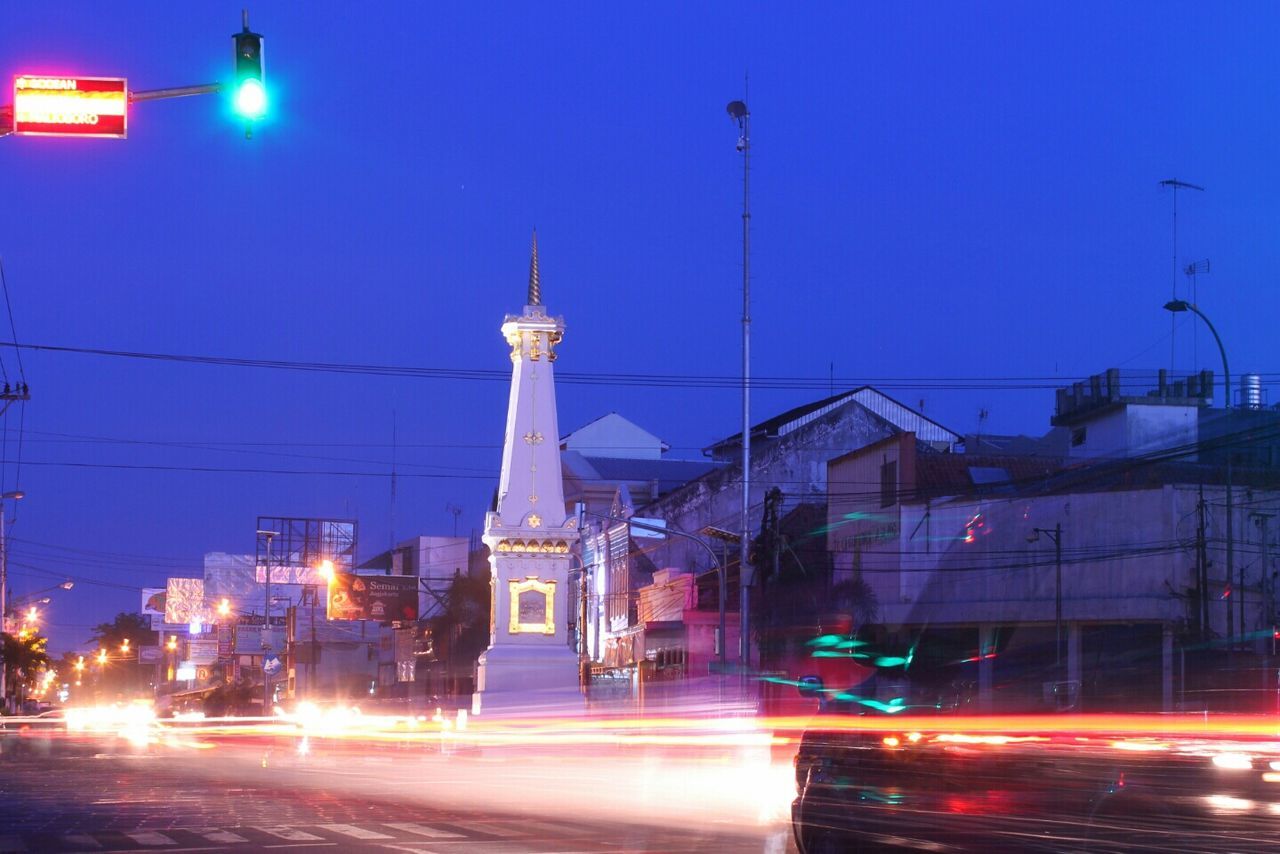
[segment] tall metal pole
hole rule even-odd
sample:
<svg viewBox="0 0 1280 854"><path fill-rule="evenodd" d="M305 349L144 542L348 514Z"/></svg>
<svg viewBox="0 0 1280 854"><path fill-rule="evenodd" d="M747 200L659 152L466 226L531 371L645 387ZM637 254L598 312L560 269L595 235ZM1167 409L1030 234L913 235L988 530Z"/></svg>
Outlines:
<svg viewBox="0 0 1280 854"><path fill-rule="evenodd" d="M744 101L734 101L729 104L728 111L739 124L741 134L737 146L743 155L742 268L743 272L742 349L742 459L741 535L739 555L740 597L740 662L744 669L750 666L750 647L749 594L751 575L748 566L750 527L749 522L750 500L750 229L749 165L750 161L750 113Z"/></svg>
<svg viewBox="0 0 1280 854"><path fill-rule="evenodd" d="M1231 383L1227 356L1221 339L1209 318L1195 305L1184 300L1172 300L1163 307L1172 312L1192 311L1204 321L1213 336L1223 362L1225 405L1226 464L1225 472L1227 544L1226 553L1227 584L1236 584L1236 597L1239 601L1240 630L1243 635L1245 625L1244 592L1244 566L1241 566L1238 579L1233 579L1234 567L1233 476L1232 452L1235 440L1232 430ZM1231 597L1226 597L1228 650L1235 646Z"/></svg>
<svg viewBox="0 0 1280 854"><path fill-rule="evenodd" d="M20 491L13 491L0 494L0 632L5 630L8 611L7 600L7 541L4 512L6 499L18 500L24 497L24 493ZM4 662L0 667L0 710L8 711L7 678L8 662Z"/></svg>
<svg viewBox="0 0 1280 854"><path fill-rule="evenodd" d="M264 625L261 641L263 652L263 695L264 699L263 712L264 716L269 716L271 707L271 680L267 670L267 661L272 639L272 633L270 621L271 603L271 577L272 539L279 532L258 530L258 535L266 538L266 544L264 582Z"/></svg>
<svg viewBox="0 0 1280 854"><path fill-rule="evenodd" d="M1056 570L1055 615L1056 637L1055 651L1056 655L1055 667L1060 678L1061 676L1062 626L1062 527L1060 522L1055 524L1054 535Z"/></svg>
<svg viewBox="0 0 1280 854"><path fill-rule="evenodd" d="M7 538L5 534L4 501L0 499L0 631L7 631ZM7 679L8 661L0 663L0 712L8 711L7 694Z"/></svg>

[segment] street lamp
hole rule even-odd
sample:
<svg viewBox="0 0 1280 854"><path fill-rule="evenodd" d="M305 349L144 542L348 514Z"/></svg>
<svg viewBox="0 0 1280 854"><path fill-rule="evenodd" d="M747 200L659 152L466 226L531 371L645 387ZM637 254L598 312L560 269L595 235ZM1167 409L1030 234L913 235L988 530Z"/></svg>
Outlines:
<svg viewBox="0 0 1280 854"><path fill-rule="evenodd" d="M1218 347L1223 364L1224 382L1224 405L1226 410L1225 425L1226 445L1226 469L1225 474L1227 542L1226 555L1227 582L1231 585L1234 566L1233 494L1232 483L1232 444L1234 440L1231 431L1231 386L1227 355L1221 339L1209 318L1192 303L1182 300L1174 299L1164 305L1165 310L1175 313L1190 311L1200 317L1207 325ZM1242 565L1237 583L1237 597L1239 601L1240 630L1242 635L1245 631L1244 588L1244 568ZM1227 598L1227 634L1234 646L1231 601Z"/></svg>
<svg viewBox="0 0 1280 854"><path fill-rule="evenodd" d="M727 104L727 113L740 129L736 148L743 156L742 259L742 292L743 298L742 321L742 449L741 539L739 544L740 606L740 657L744 672L750 663L749 611L749 591L753 573L748 569L750 528L749 520L750 506L750 325L750 197L749 186L750 164L750 113L745 101L735 100Z"/></svg>
<svg viewBox="0 0 1280 854"><path fill-rule="evenodd" d="M1051 529L1035 527L1032 533L1027 538L1029 542L1037 542L1041 533L1048 536L1055 545L1056 580L1055 586L1055 669L1059 677L1061 676L1062 622L1062 527L1060 522L1055 524L1055 528Z"/></svg>
<svg viewBox="0 0 1280 854"><path fill-rule="evenodd" d="M24 492L15 490L0 494L0 631L5 630L4 619L7 614L6 599L8 583L7 578L7 540L5 536L4 499L19 500L26 496ZM7 709L8 700L6 680L6 673L7 667L0 667L0 707Z"/></svg>
<svg viewBox="0 0 1280 854"><path fill-rule="evenodd" d="M279 536L280 532L265 530L257 530L257 535L266 538L266 545L264 583L264 626L262 635L263 657L263 689L264 693L263 716L269 715L271 707L271 681L270 676L267 672L267 662L272 638L270 621L271 599L271 577L270 579L272 553L271 549L273 537Z"/></svg>

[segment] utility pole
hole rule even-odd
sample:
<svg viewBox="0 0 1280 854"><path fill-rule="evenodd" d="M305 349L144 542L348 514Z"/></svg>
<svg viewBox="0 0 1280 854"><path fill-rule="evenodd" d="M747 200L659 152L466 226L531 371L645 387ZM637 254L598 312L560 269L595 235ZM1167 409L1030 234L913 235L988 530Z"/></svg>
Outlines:
<svg viewBox="0 0 1280 854"><path fill-rule="evenodd" d="M1033 534L1027 538L1030 542L1035 542L1041 533L1047 536L1053 541L1055 548L1055 671L1061 678L1063 629L1062 612L1062 527L1059 521L1053 529L1033 527Z"/></svg>
<svg viewBox="0 0 1280 854"><path fill-rule="evenodd" d="M278 536L280 532L259 530L256 533L261 537L265 537L266 541L264 583L264 626L261 638L261 642L263 650L263 716L270 716L271 702L271 680L267 670L267 661L271 648L272 633L270 621L271 605L271 575L272 541L274 537Z"/></svg>
<svg viewBox="0 0 1280 854"><path fill-rule="evenodd" d="M1208 581L1208 566L1206 544L1206 530L1204 490L1202 483L1199 489L1197 540L1197 584L1200 594L1198 606L1200 611L1201 637L1201 642L1207 642L1210 634L1209 611L1210 595Z"/></svg>
<svg viewBox="0 0 1280 854"><path fill-rule="evenodd" d="M742 212L743 290L742 336L743 342L742 395L742 465L741 538L739 552L740 600L740 662L744 672L750 665L749 593L751 578L748 564L750 527L749 523L750 501L750 251L750 197L749 193L750 135L750 114L745 101L732 101L727 108L729 115L739 124L740 136L736 146L743 156L743 207Z"/></svg>
<svg viewBox="0 0 1280 854"><path fill-rule="evenodd" d="M4 499L20 500L26 495L20 491L12 491L0 494L0 631L6 630L7 606L7 538L5 528ZM0 663L0 709L8 710L7 694L6 673L8 667L7 662Z"/></svg>

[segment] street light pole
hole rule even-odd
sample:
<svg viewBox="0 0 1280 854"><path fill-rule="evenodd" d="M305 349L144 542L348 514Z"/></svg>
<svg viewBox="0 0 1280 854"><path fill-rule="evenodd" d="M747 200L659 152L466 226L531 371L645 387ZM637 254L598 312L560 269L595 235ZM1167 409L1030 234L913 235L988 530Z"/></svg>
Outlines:
<svg viewBox="0 0 1280 854"><path fill-rule="evenodd" d="M750 130L750 113L745 101L733 101L727 107L729 115L738 123L740 132L737 148L743 154L742 265L743 276L742 345L742 456L741 537L739 551L740 603L740 661L744 671L750 665L749 593L751 574L748 569L750 527L749 523L750 501L750 309L750 209L749 198Z"/></svg>
<svg viewBox="0 0 1280 854"><path fill-rule="evenodd" d="M1228 584L1233 583L1234 557L1233 500L1233 484L1232 445L1234 441L1232 430L1231 384L1227 355L1221 339L1209 318L1191 302L1174 299L1164 305L1165 310L1175 313L1191 311L1204 321L1212 334L1217 345L1223 363L1226 449L1225 485L1227 542L1226 547L1226 570ZM1245 632L1244 583L1244 565L1240 569L1236 592L1239 603L1240 634ZM1228 596L1226 603L1228 650L1234 646L1234 637L1231 602Z"/></svg>
<svg viewBox="0 0 1280 854"><path fill-rule="evenodd" d="M8 611L7 606L7 538L5 530L4 499L20 500L26 495L21 491L11 491L0 494L0 631L4 630ZM7 677L8 662L0 666L0 705L4 710L8 710Z"/></svg>
<svg viewBox="0 0 1280 854"><path fill-rule="evenodd" d="M261 639L263 650L263 685L264 698L263 713L264 717L270 715L271 702L271 680L267 670L267 660L272 637L270 621L271 601L271 573L272 541L280 532L259 530L256 534L266 538L264 585L264 627Z"/></svg>

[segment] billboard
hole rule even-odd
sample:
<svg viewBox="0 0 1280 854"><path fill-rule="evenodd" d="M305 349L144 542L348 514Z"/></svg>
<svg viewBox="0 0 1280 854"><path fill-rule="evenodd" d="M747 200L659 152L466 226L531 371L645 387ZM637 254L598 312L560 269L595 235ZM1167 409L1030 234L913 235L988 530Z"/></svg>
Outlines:
<svg viewBox="0 0 1280 854"><path fill-rule="evenodd" d="M22 135L125 138L127 129L127 84L124 78L73 77L34 75L19 75L14 78L13 133Z"/></svg>
<svg viewBox="0 0 1280 854"><path fill-rule="evenodd" d="M158 617L163 618L166 605L166 588L141 588L141 613L146 617ZM153 627L157 621L151 620Z"/></svg>
<svg viewBox="0 0 1280 854"><path fill-rule="evenodd" d="M204 582L202 578L168 578L167 583L164 618L165 623L174 624L188 624L195 620L209 622L204 601Z"/></svg>
<svg viewBox="0 0 1280 854"><path fill-rule="evenodd" d="M331 620L367 620L383 622L416 620L418 615L418 578L410 576L365 576L346 573L335 573L328 587L327 618Z"/></svg>

